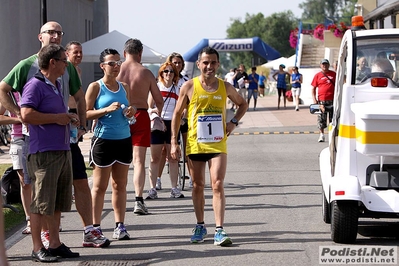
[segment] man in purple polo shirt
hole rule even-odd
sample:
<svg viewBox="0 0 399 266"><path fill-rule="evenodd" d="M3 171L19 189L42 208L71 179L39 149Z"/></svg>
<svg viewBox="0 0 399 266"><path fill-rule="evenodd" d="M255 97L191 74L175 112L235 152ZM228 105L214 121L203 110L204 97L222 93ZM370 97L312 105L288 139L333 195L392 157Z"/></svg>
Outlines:
<svg viewBox="0 0 399 266"><path fill-rule="evenodd" d="M41 262L56 262L58 257L68 258L78 257L79 253L72 252L67 246L60 241L58 224L61 212L70 211L72 199L72 166L70 148L69 123L79 127L79 120L76 114L67 113L60 84L57 80L63 74L68 63L64 48L56 44L49 44L41 49L38 54L38 63L40 70L25 84L21 101L21 116L24 123L29 124L30 140L30 154L27 160L28 172L32 179L31 229L33 245L32 259ZM48 224L51 238L48 249L45 249L41 240L41 226L43 222Z"/></svg>

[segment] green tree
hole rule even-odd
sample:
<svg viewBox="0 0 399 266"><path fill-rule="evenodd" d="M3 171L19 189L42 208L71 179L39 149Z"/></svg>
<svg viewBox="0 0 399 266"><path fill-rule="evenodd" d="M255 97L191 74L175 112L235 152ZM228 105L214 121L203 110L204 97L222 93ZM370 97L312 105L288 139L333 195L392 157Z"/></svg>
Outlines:
<svg viewBox="0 0 399 266"><path fill-rule="evenodd" d="M231 24L227 30L227 38L245 38L260 37L263 41L276 50L280 52L281 56L290 56L296 51L291 48L288 41L291 30L298 26L298 20L291 11L286 11L279 13L275 13L270 16L265 18L263 14L259 13L255 15L246 14L245 20L242 22L238 19L231 19ZM235 67L242 63L246 66L247 69L251 67L254 58L258 57L251 52L239 52L237 53L230 53L230 59ZM268 59L264 59L260 62L263 63ZM259 62L256 59L254 63Z"/></svg>
<svg viewBox="0 0 399 266"><path fill-rule="evenodd" d="M298 6L303 10L302 17L302 21L309 23L324 23L326 19L331 20L336 23L342 21L349 25L350 25L351 19L354 13L354 6L358 0L307 0Z"/></svg>

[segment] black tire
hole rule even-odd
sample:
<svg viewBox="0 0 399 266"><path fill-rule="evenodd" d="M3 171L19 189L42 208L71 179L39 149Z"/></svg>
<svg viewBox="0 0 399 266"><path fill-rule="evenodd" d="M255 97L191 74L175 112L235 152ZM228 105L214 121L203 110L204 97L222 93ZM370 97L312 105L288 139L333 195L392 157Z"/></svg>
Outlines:
<svg viewBox="0 0 399 266"><path fill-rule="evenodd" d="M331 205L327 200L324 192L322 189L322 211L323 221L328 224L331 224Z"/></svg>
<svg viewBox="0 0 399 266"><path fill-rule="evenodd" d="M179 186L181 190L184 190L185 186L186 172L185 165L186 167L186 162L185 157L186 159L185 149L183 143L183 138L181 132L180 133L180 142L181 158L179 159L178 168L178 178Z"/></svg>
<svg viewBox="0 0 399 266"><path fill-rule="evenodd" d="M350 244L355 242L357 235L358 227L359 209L357 201L346 200L344 201L333 201L331 207L332 207L331 218L331 237L334 242L339 243Z"/></svg>

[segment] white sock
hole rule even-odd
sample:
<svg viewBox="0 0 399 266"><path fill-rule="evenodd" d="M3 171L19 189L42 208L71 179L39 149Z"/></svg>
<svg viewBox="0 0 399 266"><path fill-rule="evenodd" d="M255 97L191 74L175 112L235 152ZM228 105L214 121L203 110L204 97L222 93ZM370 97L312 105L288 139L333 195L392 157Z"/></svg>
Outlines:
<svg viewBox="0 0 399 266"><path fill-rule="evenodd" d="M89 226L85 226L84 229L85 233L87 233L93 230L94 229L93 225L87 225Z"/></svg>

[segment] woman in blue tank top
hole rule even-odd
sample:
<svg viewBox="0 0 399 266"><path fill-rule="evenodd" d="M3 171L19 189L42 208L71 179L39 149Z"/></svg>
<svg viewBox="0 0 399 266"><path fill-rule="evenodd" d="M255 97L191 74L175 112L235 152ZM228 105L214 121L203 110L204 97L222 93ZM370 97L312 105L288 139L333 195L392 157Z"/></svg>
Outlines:
<svg viewBox="0 0 399 266"><path fill-rule="evenodd" d="M301 75L298 71L298 67L294 66L292 69L293 72L291 76L291 83L292 87L291 90L295 106L296 106L294 110L299 111L299 97L301 93L301 85L303 81L302 73Z"/></svg>
<svg viewBox="0 0 399 266"><path fill-rule="evenodd" d="M284 103L284 108L286 108L286 91L287 87L286 82L286 78L287 76L290 77L290 74L284 70L285 66L284 64L280 64L279 67L279 71L278 71L272 75L276 82L277 80L278 99L278 109L280 109L280 101L281 95L283 95ZM277 75L277 79L276 77Z"/></svg>
<svg viewBox="0 0 399 266"><path fill-rule="evenodd" d="M87 108L87 119L97 119L91 144L89 163L93 168L93 186L92 191L93 217L93 225L100 230L101 216L103 209L105 193L107 189L110 177L112 174L112 202L116 226L114 229L113 238L119 240L131 239L124 225L127 194L126 190L128 173L129 167L132 160L132 150L131 137L128 119L127 117L132 117L135 113L137 109L129 105L128 97L129 87L126 83L118 82L116 79L120 71L121 62L119 53L113 49L105 49L100 56L100 67L104 73L103 78L90 84L88 88L85 96ZM128 106L126 109L122 109L124 106Z"/></svg>

